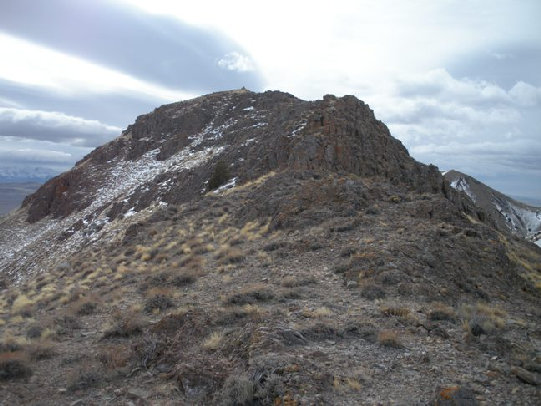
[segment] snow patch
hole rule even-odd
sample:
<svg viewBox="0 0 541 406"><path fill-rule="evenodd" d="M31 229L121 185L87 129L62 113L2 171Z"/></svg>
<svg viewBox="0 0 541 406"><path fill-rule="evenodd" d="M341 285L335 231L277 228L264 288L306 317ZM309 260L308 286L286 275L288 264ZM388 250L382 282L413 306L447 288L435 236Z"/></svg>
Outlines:
<svg viewBox="0 0 541 406"><path fill-rule="evenodd" d="M238 177L234 177L225 184L213 191L213 193L219 193L225 190L235 187L238 179Z"/></svg>
<svg viewBox="0 0 541 406"><path fill-rule="evenodd" d="M468 183L465 178L461 177L452 181L450 184L451 187L459 191L461 191L465 193L473 202L477 202L475 196L472 192Z"/></svg>

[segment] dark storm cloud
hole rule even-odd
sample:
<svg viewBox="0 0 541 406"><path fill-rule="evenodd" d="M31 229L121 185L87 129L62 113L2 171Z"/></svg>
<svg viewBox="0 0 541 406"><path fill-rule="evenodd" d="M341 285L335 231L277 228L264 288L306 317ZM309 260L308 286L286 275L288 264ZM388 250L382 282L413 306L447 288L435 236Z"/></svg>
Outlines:
<svg viewBox="0 0 541 406"><path fill-rule="evenodd" d="M137 115L144 114L164 103L162 99L149 97L134 93L120 94L116 93L98 94L93 93L70 95L52 92L46 89L0 79L0 107L24 106L25 109L59 111L69 115L98 120L105 123L123 128L135 121ZM2 99L12 102L11 104L6 103L2 104Z"/></svg>
<svg viewBox="0 0 541 406"><path fill-rule="evenodd" d="M45 1L25 0L9 0L0 2L0 26L3 31L44 45L130 74L135 77L188 91L204 92L244 86L256 90L261 88L261 80L255 71L243 71L221 67L217 63L227 54L239 51L238 47L217 33L187 25L172 18L149 15L103 0L49 0Z"/></svg>
<svg viewBox="0 0 541 406"><path fill-rule="evenodd" d="M62 113L0 107L0 137L6 137L44 141L50 141L89 147L96 147L110 140L116 136L120 135L120 129L113 126L106 125L96 120L87 120L77 117L66 115Z"/></svg>

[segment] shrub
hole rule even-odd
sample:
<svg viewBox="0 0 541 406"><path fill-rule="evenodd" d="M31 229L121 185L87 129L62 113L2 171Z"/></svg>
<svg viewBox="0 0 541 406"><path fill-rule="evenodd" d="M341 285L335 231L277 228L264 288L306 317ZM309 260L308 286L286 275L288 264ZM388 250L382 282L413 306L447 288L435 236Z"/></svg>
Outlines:
<svg viewBox="0 0 541 406"><path fill-rule="evenodd" d="M499 329L503 328L505 325L505 318L506 314L505 311L499 309L482 303L478 303L475 305L470 305L464 304L460 307L460 311L463 323L463 327L467 333L475 336L479 336L482 334L488 335Z"/></svg>
<svg viewBox="0 0 541 406"><path fill-rule="evenodd" d="M221 400L220 404L225 406L242 405L248 405L253 404L254 396L254 383L244 374L235 374L229 376L224 383L220 396Z"/></svg>
<svg viewBox="0 0 541 406"><path fill-rule="evenodd" d="M113 326L106 330L101 339L116 338L126 338L135 335L141 334L145 325L143 318L138 314L131 312L130 313L117 317Z"/></svg>
<svg viewBox="0 0 541 406"><path fill-rule="evenodd" d="M55 321L57 326L56 330L56 334L60 335L64 335L73 332L73 330L81 328L79 322L72 316L68 315L64 315L55 319Z"/></svg>
<svg viewBox="0 0 541 406"><path fill-rule="evenodd" d="M28 352L31 360L36 361L53 358L57 354L50 345L43 344L29 345Z"/></svg>
<svg viewBox="0 0 541 406"><path fill-rule="evenodd" d="M317 283L317 281L315 277L311 276L304 278L299 278L291 276L284 278L281 283L282 286L288 288L292 288L297 287L304 286Z"/></svg>
<svg viewBox="0 0 541 406"><path fill-rule="evenodd" d="M433 303L432 308L428 314L428 319L432 321L441 321L445 320L454 321L456 317L455 311L452 308L441 303Z"/></svg>
<svg viewBox="0 0 541 406"><path fill-rule="evenodd" d="M84 369L73 372L68 378L67 387L68 391L76 391L99 386L102 382L106 380L104 374L92 369Z"/></svg>
<svg viewBox="0 0 541 406"><path fill-rule="evenodd" d="M93 314L95 311L97 307L97 303L92 301L84 301L82 302L77 304L74 310L76 314L80 316Z"/></svg>
<svg viewBox="0 0 541 406"><path fill-rule="evenodd" d="M153 362L157 360L162 353L165 347L164 343L159 339L157 335L149 335L144 337L134 344L132 348L133 354L135 358L135 363L147 369Z"/></svg>
<svg viewBox="0 0 541 406"><path fill-rule="evenodd" d="M223 161L219 161L214 168L214 169L208 182L207 187L209 191L216 189L227 182L230 178L230 174L228 166Z"/></svg>
<svg viewBox="0 0 541 406"><path fill-rule="evenodd" d="M197 273L188 271L189 272L184 272L181 274L173 278L172 283L175 287L182 287L186 285L194 283L197 279Z"/></svg>
<svg viewBox="0 0 541 406"><path fill-rule="evenodd" d="M367 285L362 289L361 294L361 296L365 298L370 300L379 299L385 297L385 291L381 288L376 285L370 284L371 285Z"/></svg>
<svg viewBox="0 0 541 406"><path fill-rule="evenodd" d="M9 352L7 353L0 354L0 381L12 380L19 379L27 378L31 376L32 372L28 366L25 359L20 352Z"/></svg>
<svg viewBox="0 0 541 406"><path fill-rule="evenodd" d="M387 316L395 316L403 318L407 317L410 313L410 309L406 308L407 307L391 306L382 306L381 309L382 313L386 315Z"/></svg>
<svg viewBox="0 0 541 406"><path fill-rule="evenodd" d="M270 290L266 288L262 288L260 289L257 288L234 294L228 298L228 303L233 304L240 305L249 304L253 304L257 302L264 302L272 300L274 298L274 294Z"/></svg>
<svg viewBox="0 0 541 406"><path fill-rule="evenodd" d="M128 347L121 345L116 345L114 346L109 346L101 350L97 356L97 359L103 364L105 368L112 370L125 367L128 363L131 354Z"/></svg>
<svg viewBox="0 0 541 406"><path fill-rule="evenodd" d="M29 327L26 332L26 338L31 339L33 339L40 338L43 331L43 327L39 325L33 325Z"/></svg>
<svg viewBox="0 0 541 406"><path fill-rule="evenodd" d="M211 350L217 350L220 346L224 337L224 333L220 331L214 331L212 334L205 339L202 345L204 349Z"/></svg>
<svg viewBox="0 0 541 406"><path fill-rule="evenodd" d="M157 294L153 296L146 300L144 310L149 313L156 312L160 312L165 310L174 306L174 305L170 298L162 294Z"/></svg>
<svg viewBox="0 0 541 406"><path fill-rule="evenodd" d="M402 345L399 341L397 332L393 330L383 330L379 332L378 337L378 341L380 345L393 348L402 348Z"/></svg>

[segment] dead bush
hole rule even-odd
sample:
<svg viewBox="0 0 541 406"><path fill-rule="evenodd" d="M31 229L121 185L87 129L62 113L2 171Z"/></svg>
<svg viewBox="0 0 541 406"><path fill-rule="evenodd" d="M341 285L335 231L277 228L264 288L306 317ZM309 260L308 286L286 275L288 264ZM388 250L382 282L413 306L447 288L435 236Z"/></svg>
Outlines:
<svg viewBox="0 0 541 406"><path fill-rule="evenodd" d="M161 312L170 308L174 307L174 304L171 299L167 296L163 294L155 294L146 300L144 310L149 313L156 312Z"/></svg>
<svg viewBox="0 0 541 406"><path fill-rule="evenodd" d="M410 309L403 307L398 306L386 305L387 306L382 306L381 309L382 313L387 316L395 316L403 318L407 317L410 313Z"/></svg>
<svg viewBox="0 0 541 406"><path fill-rule="evenodd" d="M176 287L182 287L193 283L197 280L198 274L197 272L190 271L186 271L176 276L172 279L172 285Z"/></svg>
<svg viewBox="0 0 541 406"><path fill-rule="evenodd" d="M56 354L52 346L48 344L37 344L33 345L30 345L27 350L29 356L31 360L36 361L53 358Z"/></svg>
<svg viewBox="0 0 541 406"><path fill-rule="evenodd" d="M71 315L65 314L55 319L56 329L56 335L65 335L73 333L73 331L80 328L80 325L77 319Z"/></svg>
<svg viewBox="0 0 541 406"><path fill-rule="evenodd" d="M119 314L114 317L113 325L104 332L102 339L119 338L127 338L136 335L141 334L146 324L143 318L140 314L133 312L129 312L126 314Z"/></svg>
<svg viewBox="0 0 541 406"><path fill-rule="evenodd" d="M502 328L505 326L505 322L506 312L496 307L482 303L478 303L474 305L463 304L459 310L461 315L463 328L469 334L474 336L489 335Z"/></svg>
<svg viewBox="0 0 541 406"><path fill-rule="evenodd" d="M313 276L302 278L295 277L291 276L284 278L281 283L282 286L287 288L291 288L304 286L317 283L317 281Z"/></svg>
<svg viewBox="0 0 541 406"><path fill-rule="evenodd" d="M72 392L85 389L97 387L106 382L107 378L103 372L95 369L85 369L73 371L68 377L67 384L67 390Z"/></svg>
<svg viewBox="0 0 541 406"><path fill-rule="evenodd" d="M369 284L364 286L361 290L361 296L367 299L371 300L384 298L385 296L385 291L380 287L374 284Z"/></svg>
<svg viewBox="0 0 541 406"><path fill-rule="evenodd" d="M103 365L107 369L113 370L125 367L128 363L130 359L131 353L130 349L123 345L113 345L102 348L99 352L97 358Z"/></svg>
<svg viewBox="0 0 541 406"><path fill-rule="evenodd" d="M219 396L219 405L229 406L248 405L253 404L254 396L254 383L246 374L242 373L240 374L234 374L229 376L225 381Z"/></svg>
<svg viewBox="0 0 541 406"><path fill-rule="evenodd" d="M378 334L378 343L383 346L387 347L396 348L403 348L403 345L400 343L397 332L393 330L381 330Z"/></svg>
<svg viewBox="0 0 541 406"><path fill-rule="evenodd" d="M267 288L252 288L252 289L241 292L231 295L227 300L228 303L238 305L253 304L259 302L267 302L274 299L275 295Z"/></svg>
<svg viewBox="0 0 541 406"><path fill-rule="evenodd" d="M84 301L79 302L74 305L73 310L75 314L79 316L88 315L94 314L98 306L98 303L94 301L88 301L84 300Z"/></svg>
<svg viewBox="0 0 541 406"><path fill-rule="evenodd" d="M134 359L135 364L142 367L147 368L159 358L162 354L165 348L165 344L157 335L153 334L154 335L148 335L143 337L132 346L132 352Z"/></svg>
<svg viewBox="0 0 541 406"><path fill-rule="evenodd" d="M26 332L26 338L29 339L33 339L40 338L43 331L43 327L42 326L38 324L34 324L29 327Z"/></svg>
<svg viewBox="0 0 541 406"><path fill-rule="evenodd" d="M428 319L432 321L455 321L456 317L456 313L455 313L454 309L442 303L437 302L432 304L429 312L427 315Z"/></svg>

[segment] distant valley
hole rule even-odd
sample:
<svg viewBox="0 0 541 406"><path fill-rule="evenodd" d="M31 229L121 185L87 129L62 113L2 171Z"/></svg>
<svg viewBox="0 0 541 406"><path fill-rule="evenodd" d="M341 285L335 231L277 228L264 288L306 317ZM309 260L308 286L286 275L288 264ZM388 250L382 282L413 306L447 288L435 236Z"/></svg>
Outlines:
<svg viewBox="0 0 541 406"><path fill-rule="evenodd" d="M41 184L36 182L25 182L15 183L9 182L11 183L0 183L0 216L6 214L20 205L25 197L36 191Z"/></svg>

